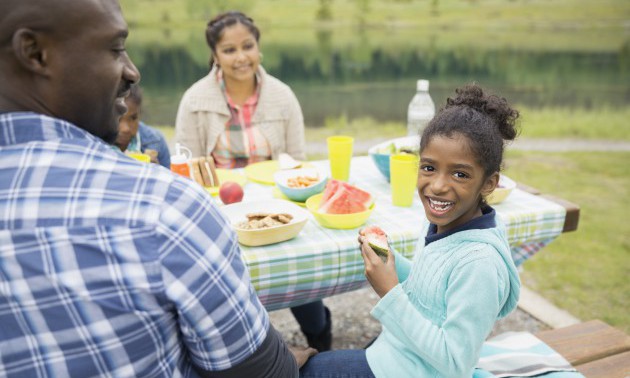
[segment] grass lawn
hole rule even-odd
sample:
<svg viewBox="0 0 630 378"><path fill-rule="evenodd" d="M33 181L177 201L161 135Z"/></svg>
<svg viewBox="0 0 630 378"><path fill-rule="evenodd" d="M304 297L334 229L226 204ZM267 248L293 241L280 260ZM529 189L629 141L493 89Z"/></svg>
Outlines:
<svg viewBox="0 0 630 378"><path fill-rule="evenodd" d="M580 221L577 232L563 234L538 255L524 263L523 282L557 305L583 320L597 318L630 332L630 254L630 236L627 218L630 213L630 152L590 153L575 152L557 153L512 151L507 154L505 174L517 180L537 188L543 192L553 194L578 204L581 208Z"/></svg>
<svg viewBox="0 0 630 378"><path fill-rule="evenodd" d="M630 141L630 128L627 123L630 118L630 108L620 109L601 108L591 110L581 109L559 108L532 109L516 105L521 113L521 138L563 139L568 138L598 140ZM356 138L368 140L378 138L388 139L401 136L406 134L406 126L401 123L392 122L388 123L380 123L370 118L354 119L350 121L345 117L326 119L326 124L322 127L306 129L306 140L322 140L329 135L342 134L352 135Z"/></svg>

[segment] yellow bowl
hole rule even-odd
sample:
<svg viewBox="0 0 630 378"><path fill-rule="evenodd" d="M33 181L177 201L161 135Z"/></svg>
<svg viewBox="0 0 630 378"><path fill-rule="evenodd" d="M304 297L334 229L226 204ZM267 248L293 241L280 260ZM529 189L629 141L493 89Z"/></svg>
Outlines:
<svg viewBox="0 0 630 378"><path fill-rule="evenodd" d="M306 210L286 200L273 199L268 200L244 202L240 202L224 206L220 209L228 217L236 232L240 243L246 246L259 246L282 242L296 237L306 224L308 219L308 214ZM238 227L238 223L246 220L249 213L286 213L292 215L293 219L288 224L259 229L243 229Z"/></svg>
<svg viewBox="0 0 630 378"><path fill-rule="evenodd" d="M491 194L486 198L486 202L491 205L493 204L497 204L505 200L516 186L516 182L504 175L500 175L499 184Z"/></svg>
<svg viewBox="0 0 630 378"><path fill-rule="evenodd" d="M375 204L372 204L368 210L359 213L343 214L335 214L319 213L319 207L323 194L322 192L307 199L306 204L307 209L308 209L320 225L327 228L340 229L353 229L362 225L366 222L374 208Z"/></svg>

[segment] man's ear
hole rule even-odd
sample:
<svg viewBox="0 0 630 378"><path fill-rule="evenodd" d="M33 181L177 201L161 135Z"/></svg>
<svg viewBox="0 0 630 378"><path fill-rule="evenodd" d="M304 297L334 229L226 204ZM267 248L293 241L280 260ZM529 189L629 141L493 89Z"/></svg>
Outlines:
<svg viewBox="0 0 630 378"><path fill-rule="evenodd" d="M499 181L500 176L499 172L495 172L487 178L484 183L481 190L481 194L483 198L485 198L492 193L497 186Z"/></svg>
<svg viewBox="0 0 630 378"><path fill-rule="evenodd" d="M42 45L41 34L27 28L20 28L13 34L12 43L12 47L16 58L21 65L28 70L38 74L45 74L47 67L47 56L46 51Z"/></svg>

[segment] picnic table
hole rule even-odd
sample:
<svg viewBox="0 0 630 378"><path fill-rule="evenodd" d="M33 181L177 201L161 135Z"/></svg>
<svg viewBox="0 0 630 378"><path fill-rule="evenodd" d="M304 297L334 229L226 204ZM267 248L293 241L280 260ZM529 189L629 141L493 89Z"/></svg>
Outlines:
<svg viewBox="0 0 630 378"><path fill-rule="evenodd" d="M290 307L361 288L366 284L363 262L357 240L359 228L350 230L329 229L321 226L311 217L296 238L284 242L258 247L241 246L244 260L250 271L251 279L260 299L268 310ZM576 229L579 216L579 208L572 204L543 195L530 188L517 187L504 202L493 206L506 225L513 258L517 266L537 253L561 234ZM367 155L352 158L349 182L371 193L375 198L375 207L365 226L373 224L382 228L389 236L393 247L407 257L411 257L419 240L425 236L421 234L421 225L425 218L423 208L416 193L412 207L397 207L392 204L389 184ZM244 201L262 200L274 198L274 187L249 181L245 187ZM324 171L329 171L328 160L311 162Z"/></svg>

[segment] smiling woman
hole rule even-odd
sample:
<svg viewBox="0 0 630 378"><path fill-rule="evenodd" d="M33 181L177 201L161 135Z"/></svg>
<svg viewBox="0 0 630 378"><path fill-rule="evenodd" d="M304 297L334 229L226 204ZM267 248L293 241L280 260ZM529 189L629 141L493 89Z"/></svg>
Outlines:
<svg viewBox="0 0 630 378"><path fill-rule="evenodd" d="M260 64L262 55L259 49L260 31L251 18L240 12L232 11L217 15L208 23L205 35L211 51L211 72L187 90L180 103L176 121L176 141L189 148L194 156L203 156L214 160L218 168L240 168L255 163L279 158L280 154L285 153L298 160L305 160L304 122L301 107L292 90L285 84L267 74ZM293 312L310 345L321 351L330 349L332 342L330 315L321 300L292 308Z"/></svg>
<svg viewBox="0 0 630 378"><path fill-rule="evenodd" d="M278 158L280 153L287 153L297 160L304 160L304 126L301 108L295 95L288 86L266 73L260 65L261 55L259 48L260 32L253 20L240 12L227 12L217 16L209 22L206 31L206 40L211 51L211 72L192 86L184 95L180 103L176 123L176 140L189 148L195 156L212 156L218 168L240 168L252 163Z"/></svg>

